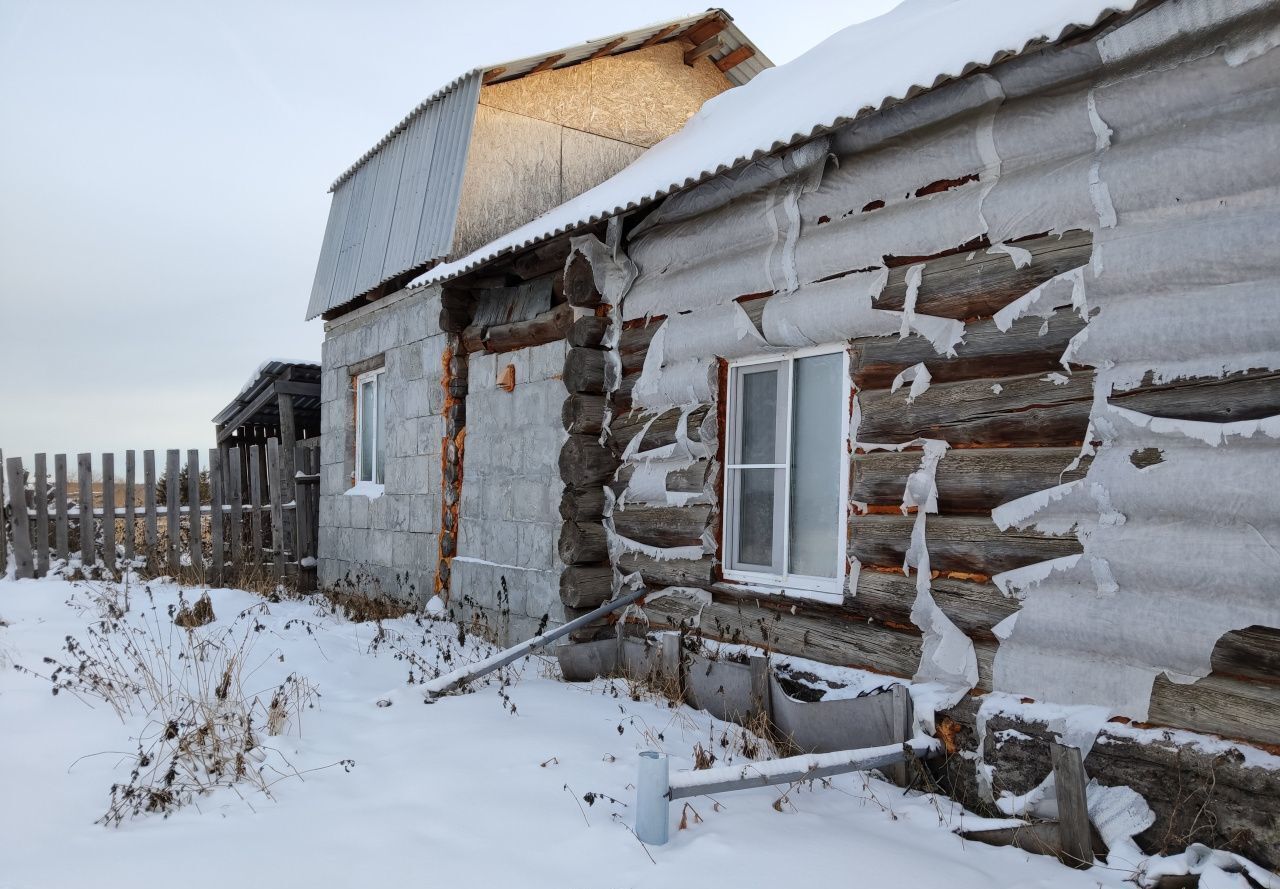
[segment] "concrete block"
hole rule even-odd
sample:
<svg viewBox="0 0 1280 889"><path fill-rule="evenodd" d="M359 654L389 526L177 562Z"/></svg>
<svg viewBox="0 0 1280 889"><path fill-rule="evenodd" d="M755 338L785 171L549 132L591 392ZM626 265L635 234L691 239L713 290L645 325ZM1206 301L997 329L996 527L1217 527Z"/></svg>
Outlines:
<svg viewBox="0 0 1280 889"><path fill-rule="evenodd" d="M369 509L368 524L371 529L377 531L386 531L388 527L389 505L388 499L386 495L369 500Z"/></svg>
<svg viewBox="0 0 1280 889"><path fill-rule="evenodd" d="M367 529L369 525L370 509L368 497L361 495L345 496L350 504L350 527Z"/></svg>
<svg viewBox="0 0 1280 889"><path fill-rule="evenodd" d="M436 499L428 495L414 495L410 498L409 523L409 531L414 532L433 532L437 530L440 511L440 504Z"/></svg>

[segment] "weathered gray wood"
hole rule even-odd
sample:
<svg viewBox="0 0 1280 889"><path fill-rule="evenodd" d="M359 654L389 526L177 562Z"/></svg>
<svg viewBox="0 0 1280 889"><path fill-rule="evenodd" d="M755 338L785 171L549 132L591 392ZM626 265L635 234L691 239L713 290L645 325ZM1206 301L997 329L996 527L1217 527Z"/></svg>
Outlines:
<svg viewBox="0 0 1280 889"><path fill-rule="evenodd" d="M641 452L676 443L684 413L679 407L662 412L658 417L638 411L631 412L613 420L610 425L611 446L620 454L631 445L636 436L644 433L637 450ZM710 406L703 406L690 411L685 421L685 432L691 441L701 441L701 426Z"/></svg>
<svg viewBox="0 0 1280 889"><path fill-rule="evenodd" d="M573 322L573 308L566 304L560 304L530 320L497 325L487 328L483 338L483 348L489 353L503 353L562 340L566 337Z"/></svg>
<svg viewBox="0 0 1280 889"><path fill-rule="evenodd" d="M608 318L592 315L586 315L574 321L567 337L570 345L576 347L597 348L601 346L607 333L610 323Z"/></svg>
<svg viewBox="0 0 1280 889"><path fill-rule="evenodd" d="M250 482L249 486L251 507L250 518L250 562L255 568L260 568L263 562L262 509L262 484L260 462L260 448L256 444L249 447Z"/></svg>
<svg viewBox="0 0 1280 889"><path fill-rule="evenodd" d="M605 490L601 485L580 489L566 488L562 495L559 509L561 517L566 520L600 520L604 514L605 498Z"/></svg>
<svg viewBox="0 0 1280 889"><path fill-rule="evenodd" d="M78 454L79 512L78 524L82 567L86 572L95 564L96 536L93 517L94 501L92 486L92 459L89 453Z"/></svg>
<svg viewBox="0 0 1280 889"><path fill-rule="evenodd" d="M286 503L295 499L295 480L297 469L295 450L297 445L295 415L292 395L281 394L278 399L280 418L280 448L282 495Z"/></svg>
<svg viewBox="0 0 1280 889"><path fill-rule="evenodd" d="M1065 469L1080 455L1079 448L969 448L949 450L937 464L935 475L939 513L987 514L995 507L1028 494L1083 477L1090 462L1086 460L1069 473ZM906 479L920 467L921 450L914 449L905 451L873 451L853 456L850 499L874 506L896 507L901 503Z"/></svg>
<svg viewBox="0 0 1280 889"><path fill-rule="evenodd" d="M223 585L225 567L224 496L222 451L218 448L213 448L208 451L210 495L210 581L213 586Z"/></svg>
<svg viewBox="0 0 1280 889"><path fill-rule="evenodd" d="M625 326L619 335L617 346L623 377L637 374L642 368L651 341L662 324L662 318L651 318L644 325Z"/></svg>
<svg viewBox="0 0 1280 889"><path fill-rule="evenodd" d="M103 499L102 528L103 542L103 562L106 570L114 575L116 568L116 531L114 453L102 453L101 460Z"/></svg>
<svg viewBox="0 0 1280 889"><path fill-rule="evenodd" d="M598 436L602 429L607 400L604 396L575 393L571 393L564 401L561 414L563 425L568 432L578 434L586 434Z"/></svg>
<svg viewBox="0 0 1280 889"><path fill-rule="evenodd" d="M132 563L135 556L136 517L136 474L135 451L127 450L125 454L124 532L124 557L127 562Z"/></svg>
<svg viewBox="0 0 1280 889"><path fill-rule="evenodd" d="M706 490L707 474L712 463L705 459L698 459L686 467L670 470L666 476L666 490L670 492L683 493L702 493ZM629 462L620 465L610 486L619 494L626 490L638 464Z"/></svg>
<svg viewBox="0 0 1280 889"><path fill-rule="evenodd" d="M767 657L759 655L750 655L748 663L751 680L751 704L749 714L753 729L758 732L762 729L768 730L771 726L772 721L770 677L769 661Z"/></svg>
<svg viewBox="0 0 1280 889"><path fill-rule="evenodd" d="M1075 537L1046 537L1035 532L1012 529L1001 532L989 517L931 515L926 519L931 570L990 576L1007 570L1080 552L1082 547ZM900 568L909 544L915 517L898 515L869 515L850 517L849 552L864 565L888 568Z"/></svg>
<svg viewBox="0 0 1280 889"><path fill-rule="evenodd" d="M709 588L713 581L716 563L714 558L709 555L699 560L688 560L682 559L662 560L631 551L619 557L619 567L624 576L639 573L645 584L654 587L677 586L691 586L703 588Z"/></svg>
<svg viewBox="0 0 1280 889"><path fill-rule="evenodd" d="M11 519L10 524L15 572L15 576L20 579L30 579L36 576L35 564L30 535L30 524L26 498L24 474L21 457L10 457L5 460L6 483Z"/></svg>
<svg viewBox="0 0 1280 889"><path fill-rule="evenodd" d="M230 539L230 558L234 575L238 577L243 569L243 511L242 462L240 446L230 448L229 459L224 476L227 500L230 505L228 528Z"/></svg>
<svg viewBox="0 0 1280 889"><path fill-rule="evenodd" d="M281 470L279 456L279 441L272 437L267 443L267 473L271 514L272 550L276 579L281 580L284 575L285 558L284 553L284 530Z"/></svg>
<svg viewBox="0 0 1280 889"><path fill-rule="evenodd" d="M39 453L34 456L34 508L36 512L35 521L35 553L36 575L42 577L47 575L50 563L49 542L48 487L48 478L46 454ZM0 561L1 567L4 561Z"/></svg>
<svg viewBox="0 0 1280 889"><path fill-rule="evenodd" d="M1022 604L1016 599L1004 596L993 583L940 577L935 577L930 585L933 598L944 614L968 637L994 645L997 639L990 629L1020 608ZM916 576L868 569L859 572L854 595L845 601L851 612L868 620L898 626L912 626L911 613L915 595Z"/></svg>
<svg viewBox="0 0 1280 889"><path fill-rule="evenodd" d="M187 455L188 543L188 553L194 575L200 583L207 580L203 553L201 507L199 450L189 448Z"/></svg>
<svg viewBox="0 0 1280 889"><path fill-rule="evenodd" d="M1052 742L1050 746L1058 811L1058 826L1063 862L1077 868L1089 868L1093 863L1092 840L1086 798L1086 781L1080 749Z"/></svg>
<svg viewBox="0 0 1280 889"><path fill-rule="evenodd" d="M590 435L570 435L561 448L558 463L561 478L567 486L583 488L604 483L612 476L618 465L617 458L610 449L600 444L598 438Z"/></svg>
<svg viewBox="0 0 1280 889"><path fill-rule="evenodd" d="M566 605L578 608L593 608L608 600L612 595L613 570L608 564L591 566L587 565L569 565L562 573L560 579L560 594L562 602Z"/></svg>
<svg viewBox="0 0 1280 889"><path fill-rule="evenodd" d="M295 509L296 546L295 559L300 562L307 558L314 558L315 554L314 538L316 525L313 504L313 493L315 486L307 484L300 484L295 487L297 503ZM298 446L294 465L299 466L304 474L310 475L310 450Z"/></svg>
<svg viewBox="0 0 1280 889"><path fill-rule="evenodd" d="M693 546L700 544L709 518L710 507L704 503L682 507L648 507L629 505L622 509L615 508L613 514L614 528L619 535L648 545L662 547Z"/></svg>
<svg viewBox="0 0 1280 889"><path fill-rule="evenodd" d="M600 563L608 558L607 538L603 525L598 522L564 522L561 526L558 544L558 552L562 561L567 565Z"/></svg>
<svg viewBox="0 0 1280 889"><path fill-rule="evenodd" d="M2 449L0 452L0 572L7 572L8 560L8 540L9 532L7 526L7 511L5 505L7 501L5 496L6 484L4 479L5 473L3 469L5 463Z"/></svg>
<svg viewBox="0 0 1280 889"><path fill-rule="evenodd" d="M144 450L143 458L144 472L144 502L146 558L148 570L154 573L158 568L160 556L158 549L158 520L155 454L154 450Z"/></svg>
<svg viewBox="0 0 1280 889"><path fill-rule="evenodd" d="M564 367L563 378L566 389L571 392L594 394L603 394L607 391L606 376L606 353L597 349L571 348L567 353Z"/></svg>
<svg viewBox="0 0 1280 889"><path fill-rule="evenodd" d="M589 262L581 252L575 252L569 261L564 273L564 295L569 305L589 308L597 306L601 303L601 295L595 284L594 275Z"/></svg>
<svg viewBox="0 0 1280 889"><path fill-rule="evenodd" d="M55 552L58 558L66 562L69 557L68 482L66 454L56 454L54 460L55 538Z"/></svg>
<svg viewBox="0 0 1280 889"><path fill-rule="evenodd" d="M168 449L166 456L166 529L168 537L167 559L169 574L177 579L181 568L180 551L180 452L176 449Z"/></svg>

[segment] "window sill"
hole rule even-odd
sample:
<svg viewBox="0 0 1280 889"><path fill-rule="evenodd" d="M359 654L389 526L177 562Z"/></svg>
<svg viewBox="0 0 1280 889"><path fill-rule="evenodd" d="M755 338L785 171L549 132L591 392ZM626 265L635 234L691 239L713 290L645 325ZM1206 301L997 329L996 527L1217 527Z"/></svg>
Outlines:
<svg viewBox="0 0 1280 889"><path fill-rule="evenodd" d="M843 582L835 583L825 589L811 589L786 583L772 578L748 575L738 572L724 571L722 576L724 581L740 589L764 595L790 599L819 602L829 604L842 604L844 600Z"/></svg>
<svg viewBox="0 0 1280 889"><path fill-rule="evenodd" d="M363 481L356 484L344 492L344 496L364 496L371 500L383 496L385 485L366 481Z"/></svg>

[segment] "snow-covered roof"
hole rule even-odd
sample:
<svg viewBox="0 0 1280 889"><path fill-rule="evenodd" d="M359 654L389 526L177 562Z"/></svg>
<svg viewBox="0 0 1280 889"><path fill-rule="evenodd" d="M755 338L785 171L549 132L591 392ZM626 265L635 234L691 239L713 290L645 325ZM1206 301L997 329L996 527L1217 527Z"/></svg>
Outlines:
<svg viewBox="0 0 1280 889"><path fill-rule="evenodd" d="M752 81L709 99L681 130L661 141L612 178L464 257L436 266L411 282L412 287L455 278L497 257L636 208L765 155L969 73L1096 26L1111 14L1130 12L1144 0L907 0L888 13L839 31L793 61L761 72Z"/></svg>

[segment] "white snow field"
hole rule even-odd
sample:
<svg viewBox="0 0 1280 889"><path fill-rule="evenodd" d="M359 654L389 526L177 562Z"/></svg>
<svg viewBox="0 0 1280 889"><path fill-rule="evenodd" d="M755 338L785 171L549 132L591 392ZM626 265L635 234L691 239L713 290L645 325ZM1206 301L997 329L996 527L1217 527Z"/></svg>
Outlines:
<svg viewBox="0 0 1280 889"><path fill-rule="evenodd" d="M369 650L379 626L334 616L319 599L271 603L248 591L211 590L216 621L193 631L193 641L247 639L242 680L264 707L288 674L305 677L322 695L281 736L254 722L267 757L254 753L269 780L291 768L303 774L275 781L269 797L246 783L203 795L169 815L143 812L114 827L101 826L113 784L128 783L140 735L154 740L164 724L136 711L122 720L103 699L60 689L14 665L49 676L48 657L76 667L65 647L68 635L91 645L91 627L117 651L126 638L168 640L153 661L154 676L181 675L184 630L174 627L166 609L177 602L178 588L162 583L130 586L128 614L111 619L102 603L124 604L120 590L83 582L4 579L0 589L0 888L73 887L345 887L350 886L563 887L934 887L957 889L1122 886L1128 874L1099 867L1080 873L1049 858L963 841L951 831L974 818L943 797L910 793L860 773L798 787L763 789L692 799L683 830L674 804L670 844L646 849L632 834L636 753L655 747L671 754L673 771L692 768L695 744L712 751L720 764L743 761L741 729L654 697L632 700L625 681L568 684L549 661L527 658L507 678L426 706L407 678L423 669L405 655L432 663L445 651L473 661L492 650L470 639L459 653L455 624L401 618L383 622L383 642Z"/></svg>

